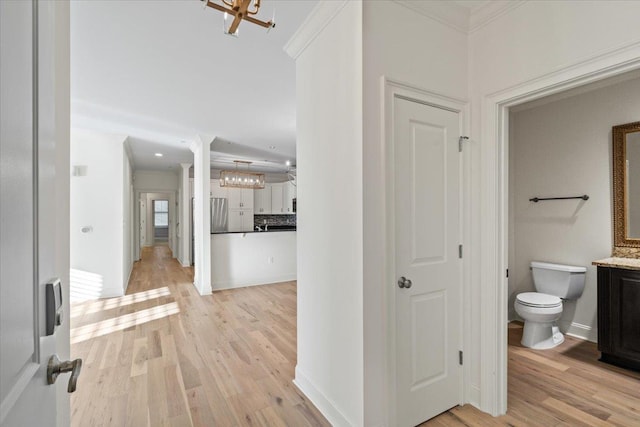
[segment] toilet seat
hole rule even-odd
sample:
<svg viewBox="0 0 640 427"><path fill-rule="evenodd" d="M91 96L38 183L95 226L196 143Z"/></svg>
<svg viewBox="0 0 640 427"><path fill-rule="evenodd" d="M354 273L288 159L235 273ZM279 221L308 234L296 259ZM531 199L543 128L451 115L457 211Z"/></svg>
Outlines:
<svg viewBox="0 0 640 427"><path fill-rule="evenodd" d="M521 293L516 296L516 302L524 306L538 308L556 308L562 306L562 301L559 297L547 294L535 292L524 292L526 293Z"/></svg>

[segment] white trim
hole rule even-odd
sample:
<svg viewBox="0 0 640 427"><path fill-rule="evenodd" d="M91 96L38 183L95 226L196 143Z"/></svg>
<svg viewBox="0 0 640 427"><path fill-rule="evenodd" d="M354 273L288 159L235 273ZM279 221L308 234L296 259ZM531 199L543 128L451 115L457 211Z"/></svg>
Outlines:
<svg viewBox="0 0 640 427"><path fill-rule="evenodd" d="M392 0L397 3L423 16L436 21L455 30L465 34L469 33L470 12L469 8L462 6L450 1L424 1L420 2L404 0Z"/></svg>
<svg viewBox="0 0 640 427"><path fill-rule="evenodd" d="M348 0L341 0L337 1L320 1L314 8L298 29L285 45L283 49L291 58L296 59L300 56L313 41L324 29L340 12L348 3Z"/></svg>
<svg viewBox="0 0 640 427"><path fill-rule="evenodd" d="M564 321L565 322L560 322L561 329L566 335L596 343L597 343L597 329L590 326L574 322Z"/></svg>
<svg viewBox="0 0 640 427"><path fill-rule="evenodd" d="M212 284L213 289L212 290L213 292L225 290L233 289L256 286L277 284L279 283L296 281L298 276L294 273L285 275L266 278L243 281L228 281L216 282Z"/></svg>
<svg viewBox="0 0 640 427"><path fill-rule="evenodd" d="M477 9L472 10L469 19L468 32L469 34L474 32L489 24L503 15L525 4L526 0L500 0L496 1L489 1Z"/></svg>
<svg viewBox="0 0 640 427"><path fill-rule="evenodd" d="M495 416L507 413L507 344L506 333L508 284L504 272L508 263L508 151L508 120L509 108L521 104L640 68L640 41L634 41L596 54L536 78L486 96L482 100L481 126L482 130L481 159L482 176L480 182L480 190L484 195L480 209L480 227L483 237L477 250L481 257L481 359L481 408Z"/></svg>
<svg viewBox="0 0 640 427"><path fill-rule="evenodd" d="M480 6L469 8L450 1L424 1L420 2L407 0L392 0L397 3L413 11L462 33L466 34L470 34L482 28L505 14L510 12L526 3L526 0L507 0L487 1Z"/></svg>
<svg viewBox="0 0 640 427"><path fill-rule="evenodd" d="M349 421L347 417L338 409L334 402L329 399L313 385L306 375L303 374L296 364L295 371L295 378L292 383L312 402L332 426L338 427L345 426L355 426L356 424Z"/></svg>
<svg viewBox="0 0 640 427"><path fill-rule="evenodd" d="M383 150L385 188L383 189L385 204L385 225L386 245L384 269L385 283L395 283L395 235L394 184L394 157L392 127L393 119L393 100L397 95L440 108L455 112L460 115L460 134L466 136L470 125L469 102L429 91L404 83L395 81L383 76L381 80L382 101L381 106L381 146ZM385 286L386 309L388 314L385 338L387 373L386 395L389 407L387 425L396 425L396 347L396 310L395 287ZM459 348L463 351L470 346L470 336L467 332L466 326L470 324L470 279L469 268L472 254L468 253L462 260L461 273L461 321L459 335ZM470 169L471 165L470 150L463 150L461 169L461 198L468 203L461 203L461 220L460 229L461 244L469 243L471 222L469 200ZM467 384L470 377L470 365L468 362L463 368L460 387L460 403L477 402L477 385Z"/></svg>

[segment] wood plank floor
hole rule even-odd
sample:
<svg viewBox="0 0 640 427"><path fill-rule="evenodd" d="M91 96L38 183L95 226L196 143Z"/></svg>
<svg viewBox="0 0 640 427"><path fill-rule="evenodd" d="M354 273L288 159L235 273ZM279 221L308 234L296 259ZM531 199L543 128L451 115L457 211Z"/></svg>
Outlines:
<svg viewBox="0 0 640 427"><path fill-rule="evenodd" d="M296 359L296 282L224 291L205 297L199 296L192 285L192 270L180 266L171 256L167 245L144 249L142 261L135 264L126 297L72 304L72 357L82 357L85 362L76 393L72 394L72 426L326 426L330 425L309 401L292 384ZM519 343L523 327L519 324L510 324L509 329L508 415L494 418L468 405L457 407L423 424L427 426L640 426L640 374L600 363L595 344L568 337L562 345L552 350L536 351L524 348Z"/></svg>
<svg viewBox="0 0 640 427"><path fill-rule="evenodd" d="M144 249L142 261L135 263L126 297L84 302L72 306L72 358L82 357L84 364L77 391L72 395L72 426L87 426L329 426L319 412L292 384L296 359L296 282L218 292L211 296L200 297L192 284L192 269L182 267L171 257L167 245Z"/></svg>
<svg viewBox="0 0 640 427"><path fill-rule="evenodd" d="M508 410L506 415L494 419L469 405L455 408L423 424L430 426L633 426L640 426L640 373L597 362L599 355L596 344L567 336L564 343L554 349L542 351L532 350L521 346L522 324L513 322L509 325L508 374Z"/></svg>

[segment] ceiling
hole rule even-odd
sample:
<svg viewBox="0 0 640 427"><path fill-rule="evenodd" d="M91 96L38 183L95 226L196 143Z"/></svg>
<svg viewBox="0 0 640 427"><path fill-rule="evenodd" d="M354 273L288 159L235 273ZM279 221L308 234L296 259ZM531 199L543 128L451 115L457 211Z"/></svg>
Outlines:
<svg viewBox="0 0 640 427"><path fill-rule="evenodd" d="M263 0L259 18L270 20L275 9L277 26L267 34L265 29L246 22L241 23L238 39L222 33L223 15L196 0L128 1L92 0L71 2L71 73L72 127L129 135L135 169L167 169L193 160L188 144L199 134L217 136L212 148L212 160L225 163L235 156L265 161L264 169L291 159L295 164L295 62L283 52L283 47L317 2L310 0L285 1Z"/></svg>

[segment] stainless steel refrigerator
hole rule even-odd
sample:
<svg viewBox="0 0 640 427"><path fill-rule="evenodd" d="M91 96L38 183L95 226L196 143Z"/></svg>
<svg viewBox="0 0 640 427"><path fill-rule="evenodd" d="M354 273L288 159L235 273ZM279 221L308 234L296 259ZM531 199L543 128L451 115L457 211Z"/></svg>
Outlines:
<svg viewBox="0 0 640 427"><path fill-rule="evenodd" d="M210 201L211 229L211 233L218 232L228 232L228 203L226 198L211 198ZM191 204L191 255L192 265L194 265L195 244L194 209L195 199L192 197Z"/></svg>
<svg viewBox="0 0 640 427"><path fill-rule="evenodd" d="M228 232L228 203L226 198L210 198L211 210L211 232Z"/></svg>

